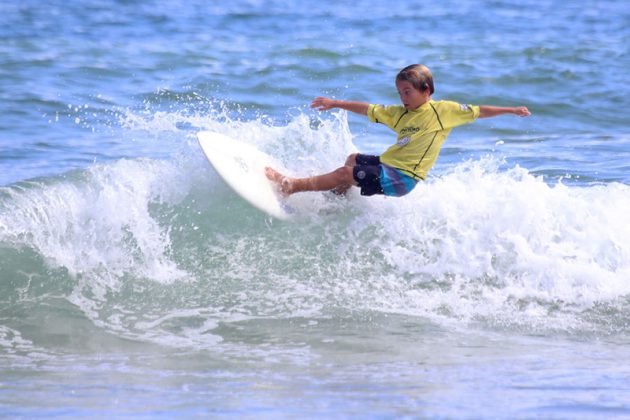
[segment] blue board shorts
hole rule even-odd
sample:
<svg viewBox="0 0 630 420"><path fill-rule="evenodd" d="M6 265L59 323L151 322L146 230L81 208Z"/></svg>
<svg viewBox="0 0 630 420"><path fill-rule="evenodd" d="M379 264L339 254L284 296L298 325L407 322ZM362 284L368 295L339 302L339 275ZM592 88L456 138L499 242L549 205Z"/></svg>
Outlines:
<svg viewBox="0 0 630 420"><path fill-rule="evenodd" d="M353 170L353 177L361 189L361 195L368 196L379 194L398 197L408 194L416 185L418 181L414 178L397 169L381 163L379 156L359 154L356 157L356 165Z"/></svg>

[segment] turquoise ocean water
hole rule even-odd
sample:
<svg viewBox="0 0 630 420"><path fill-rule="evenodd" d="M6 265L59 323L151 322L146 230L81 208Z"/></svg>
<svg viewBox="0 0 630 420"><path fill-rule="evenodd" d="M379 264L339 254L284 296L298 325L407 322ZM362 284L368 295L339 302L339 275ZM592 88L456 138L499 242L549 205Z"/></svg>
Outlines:
<svg viewBox="0 0 630 420"><path fill-rule="evenodd" d="M0 417L436 418L610 418L630 416L630 44L630 8L625 0L563 2L558 0L405 2L265 1L0 1ZM194 134L212 129L244 140L279 159L293 174L310 175L337 168L351 151L379 153L395 140L390 130L344 112L321 113L308 109L311 99L321 95L386 104L399 102L393 80L399 69L417 61L433 69L436 98L474 104L525 105L534 113L531 118L500 117L461 127L451 134L430 177L404 199L364 198L354 192L346 200L312 192L289 198L300 215L288 223L273 220L241 201L216 175L202 155Z"/></svg>

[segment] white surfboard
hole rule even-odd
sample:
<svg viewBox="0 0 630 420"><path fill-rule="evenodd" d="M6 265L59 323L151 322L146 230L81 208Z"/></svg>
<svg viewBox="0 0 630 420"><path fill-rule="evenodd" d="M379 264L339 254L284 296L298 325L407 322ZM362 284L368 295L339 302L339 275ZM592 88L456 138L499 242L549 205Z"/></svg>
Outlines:
<svg viewBox="0 0 630 420"><path fill-rule="evenodd" d="M267 166L282 170L281 166L270 156L260 151L250 144L232 138L221 133L202 131L197 134L198 141L205 155L216 171L226 183L240 196L255 207L272 216L282 220L288 219L296 212L286 204L271 181L267 179L264 170Z"/></svg>

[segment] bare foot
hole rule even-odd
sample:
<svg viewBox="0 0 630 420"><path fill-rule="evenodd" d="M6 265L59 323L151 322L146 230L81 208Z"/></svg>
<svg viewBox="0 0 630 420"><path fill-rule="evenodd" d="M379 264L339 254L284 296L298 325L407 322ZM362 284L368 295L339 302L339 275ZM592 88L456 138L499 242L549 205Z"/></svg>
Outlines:
<svg viewBox="0 0 630 420"><path fill-rule="evenodd" d="M280 192L284 196L289 196L292 192L292 184L290 179L284 176L272 168L270 167L265 167L265 173L266 177L271 181L276 184Z"/></svg>

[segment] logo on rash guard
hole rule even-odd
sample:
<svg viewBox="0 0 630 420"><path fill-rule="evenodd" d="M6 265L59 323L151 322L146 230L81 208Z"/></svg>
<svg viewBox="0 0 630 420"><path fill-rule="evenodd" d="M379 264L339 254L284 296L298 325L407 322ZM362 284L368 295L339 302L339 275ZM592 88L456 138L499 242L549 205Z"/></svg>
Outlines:
<svg viewBox="0 0 630 420"><path fill-rule="evenodd" d="M398 140L396 144L400 147L406 146L410 141L410 137L408 136L406 137L404 137Z"/></svg>

